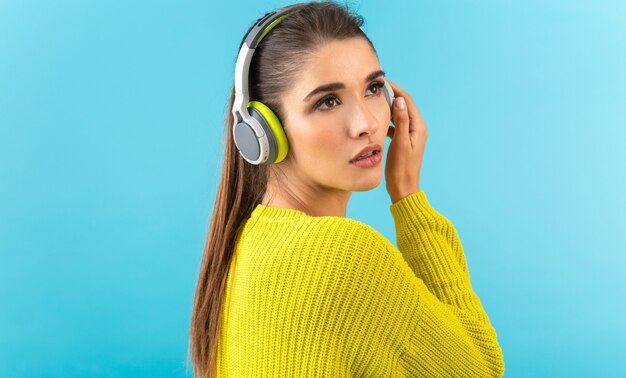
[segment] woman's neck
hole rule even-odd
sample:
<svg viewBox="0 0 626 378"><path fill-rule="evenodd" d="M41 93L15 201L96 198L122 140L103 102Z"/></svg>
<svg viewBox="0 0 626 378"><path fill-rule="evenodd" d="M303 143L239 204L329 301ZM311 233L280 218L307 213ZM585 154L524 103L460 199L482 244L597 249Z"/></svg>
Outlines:
<svg viewBox="0 0 626 378"><path fill-rule="evenodd" d="M275 185L268 183L268 187L260 203L266 206L298 210L314 217L321 216L332 216L345 217L347 205L352 192L342 192L336 191L331 193L308 189L304 190L294 187L281 190L275 190Z"/></svg>

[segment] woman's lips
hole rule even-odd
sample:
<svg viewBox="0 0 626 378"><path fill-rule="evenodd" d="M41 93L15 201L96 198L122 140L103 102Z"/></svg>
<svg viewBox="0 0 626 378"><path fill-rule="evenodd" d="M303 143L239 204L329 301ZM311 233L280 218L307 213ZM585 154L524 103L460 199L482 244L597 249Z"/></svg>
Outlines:
<svg viewBox="0 0 626 378"><path fill-rule="evenodd" d="M357 159L362 155L367 153L371 151L377 151L380 153L382 152L382 148L381 145L377 144L371 144L367 146L366 146L351 159L350 162L353 162Z"/></svg>
<svg viewBox="0 0 626 378"><path fill-rule="evenodd" d="M371 168L377 166L382 160L382 153L378 152L375 152L375 153L365 158L360 159L351 161L351 164L361 168Z"/></svg>

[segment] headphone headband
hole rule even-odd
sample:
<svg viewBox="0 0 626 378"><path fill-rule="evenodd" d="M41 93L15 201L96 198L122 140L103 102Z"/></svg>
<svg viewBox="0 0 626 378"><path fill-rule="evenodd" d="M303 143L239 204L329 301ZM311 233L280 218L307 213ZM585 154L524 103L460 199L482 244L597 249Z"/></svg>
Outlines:
<svg viewBox="0 0 626 378"><path fill-rule="evenodd" d="M250 49L254 49L268 32L285 17L289 15L290 11L299 6L299 3L281 8L277 10L267 13L255 24L250 29L242 41L242 45L245 43Z"/></svg>
<svg viewBox="0 0 626 378"><path fill-rule="evenodd" d="M251 118L246 110L249 102L249 96L248 77L251 60L257 46L270 30L274 28L281 20L289 15L295 8L300 6L300 4L293 4L268 13L253 25L243 39L240 48L235 69L235 100L233 106L232 112L235 119L235 123L243 121L252 122Z"/></svg>

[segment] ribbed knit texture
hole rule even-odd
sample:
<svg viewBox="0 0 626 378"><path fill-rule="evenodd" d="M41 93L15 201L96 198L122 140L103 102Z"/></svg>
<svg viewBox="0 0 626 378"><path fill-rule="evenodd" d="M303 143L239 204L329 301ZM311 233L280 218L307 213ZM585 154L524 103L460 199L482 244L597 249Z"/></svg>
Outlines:
<svg viewBox="0 0 626 378"><path fill-rule="evenodd" d="M501 377L504 372L504 361L494 328L472 288L463 249L453 224L431 207L423 190L412 194L389 206L395 224L398 249L372 227L350 218L331 216L313 217L297 210L258 205L244 226L229 273L218 350L218 372L220 377Z"/></svg>

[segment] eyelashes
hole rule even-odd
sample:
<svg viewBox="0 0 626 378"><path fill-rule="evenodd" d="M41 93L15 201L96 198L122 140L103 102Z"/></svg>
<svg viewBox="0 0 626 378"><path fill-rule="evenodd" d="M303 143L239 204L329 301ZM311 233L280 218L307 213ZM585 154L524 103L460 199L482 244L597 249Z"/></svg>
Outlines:
<svg viewBox="0 0 626 378"><path fill-rule="evenodd" d="M318 101L314 106L314 110L318 110L323 111L329 110L333 108L337 105L338 98L333 94L329 94ZM384 82L378 80L373 82L372 82L368 88L368 90L375 90L374 96L380 95L384 86Z"/></svg>

